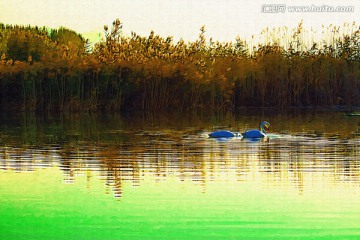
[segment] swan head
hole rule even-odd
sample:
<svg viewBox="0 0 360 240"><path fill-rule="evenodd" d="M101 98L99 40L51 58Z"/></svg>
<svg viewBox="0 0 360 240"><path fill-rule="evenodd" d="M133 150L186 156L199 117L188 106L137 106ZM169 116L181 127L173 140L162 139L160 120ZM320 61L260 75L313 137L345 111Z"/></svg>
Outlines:
<svg viewBox="0 0 360 240"><path fill-rule="evenodd" d="M270 126L270 123L266 121L262 121L264 122L261 122L260 127L261 133L262 131L265 135L266 133L265 129L266 130L268 130Z"/></svg>

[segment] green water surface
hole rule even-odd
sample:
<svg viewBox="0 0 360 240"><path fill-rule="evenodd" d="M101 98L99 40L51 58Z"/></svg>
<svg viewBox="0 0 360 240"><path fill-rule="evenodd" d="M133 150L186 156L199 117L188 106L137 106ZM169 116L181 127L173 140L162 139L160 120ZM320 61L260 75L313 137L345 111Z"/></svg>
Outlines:
<svg viewBox="0 0 360 240"><path fill-rule="evenodd" d="M3 117L1 132L0 159L0 239L360 239L360 141L356 120L337 113L303 114L290 115L262 114L272 125L272 134L269 142L253 142L236 139L221 141L207 138L207 134L217 128L226 128L235 131L257 126L257 116L231 117L189 117L185 120L139 117L102 116L58 117L47 119L36 116Z"/></svg>

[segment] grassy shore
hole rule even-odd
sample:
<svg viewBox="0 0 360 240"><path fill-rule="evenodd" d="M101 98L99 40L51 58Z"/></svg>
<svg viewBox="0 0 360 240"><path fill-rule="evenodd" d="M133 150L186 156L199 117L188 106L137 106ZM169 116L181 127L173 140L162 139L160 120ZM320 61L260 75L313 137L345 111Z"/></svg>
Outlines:
<svg viewBox="0 0 360 240"><path fill-rule="evenodd" d="M122 34L122 23L116 19L111 27L104 26L105 35L104 40L91 46L82 36L71 30L63 28L51 30L37 27L12 26L0 24L0 92L1 108L34 111L119 111L124 109L156 111L174 109L186 110L223 109L235 109L241 107L331 107L336 106L355 107L360 105L360 33L358 25L345 23L342 27L330 26L323 29L323 39L309 43L308 30L303 29L301 21L296 29L281 28L270 30L266 29L262 34L264 41L255 45L238 38L233 42L219 42L206 38L205 26L201 28L198 39L193 42L173 41L172 37L162 37L152 32L146 37L132 33L130 37Z"/></svg>

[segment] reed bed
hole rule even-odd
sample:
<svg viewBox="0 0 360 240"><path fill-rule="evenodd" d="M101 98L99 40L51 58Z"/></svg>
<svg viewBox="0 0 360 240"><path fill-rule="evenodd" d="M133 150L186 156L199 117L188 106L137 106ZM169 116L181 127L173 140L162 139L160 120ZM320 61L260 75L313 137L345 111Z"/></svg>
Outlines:
<svg viewBox="0 0 360 240"><path fill-rule="evenodd" d="M320 34L312 30L304 29L301 22L295 29L282 28L266 29L259 35L258 40L246 41L239 37L233 42L219 42L206 37L205 27L201 27L198 39L193 42L173 41L172 37L162 37L152 32L147 36L140 36L133 31L129 37L122 33L122 23L117 18L110 27L104 26L104 40L90 47L89 42L72 30L61 28L56 30L34 27L0 25L0 96L2 109L14 109L36 111L117 111L124 109L138 109L152 111L175 109L183 110L192 109L235 109L239 107L326 107L341 106L352 107L360 105L360 32L359 25L346 23L342 26L333 26L323 27L320 38L314 38Z"/></svg>

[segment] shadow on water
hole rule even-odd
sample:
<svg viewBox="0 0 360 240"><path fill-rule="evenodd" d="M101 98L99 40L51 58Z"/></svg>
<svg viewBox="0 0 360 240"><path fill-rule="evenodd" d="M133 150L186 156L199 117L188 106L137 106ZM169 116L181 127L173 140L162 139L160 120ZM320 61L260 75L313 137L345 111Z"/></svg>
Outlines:
<svg viewBox="0 0 360 240"><path fill-rule="evenodd" d="M251 181L255 175L264 180L263 185L291 184L301 193L304 189L304 182L308 180L334 182L349 182L360 185L360 141L358 125L355 118L348 118L336 112L294 112L278 114L262 112L260 117L257 113L240 112L236 114L203 115L191 114L149 115L143 114L128 116L113 114L90 114L47 115L25 114L13 116L2 116L0 130L0 169L4 171L32 171L42 168L58 168L63 172L63 183L74 183L79 175L86 174L90 178L95 176L103 181L105 188L119 198L123 196L123 183L130 183L134 186L140 186L145 179L149 178L158 181L165 181L170 178L175 178L181 181L190 181L199 186L205 191L208 183L226 181ZM254 142L235 138L220 141L208 138L207 133L224 127L232 131L241 131L257 127L261 120L268 120L271 124L270 140Z"/></svg>

